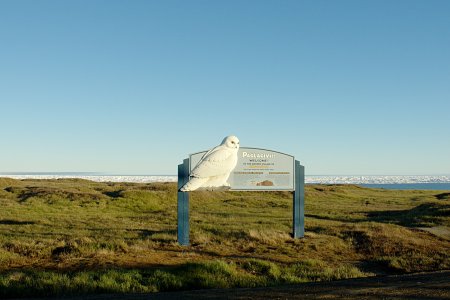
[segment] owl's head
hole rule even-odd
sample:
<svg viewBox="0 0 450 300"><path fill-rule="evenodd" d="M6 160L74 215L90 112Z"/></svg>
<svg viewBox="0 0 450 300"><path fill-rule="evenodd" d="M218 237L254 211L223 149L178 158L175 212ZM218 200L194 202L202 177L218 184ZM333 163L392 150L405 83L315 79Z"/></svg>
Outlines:
<svg viewBox="0 0 450 300"><path fill-rule="evenodd" d="M222 145L224 145L229 148L239 149L239 139L235 136L231 135L224 138L222 142Z"/></svg>

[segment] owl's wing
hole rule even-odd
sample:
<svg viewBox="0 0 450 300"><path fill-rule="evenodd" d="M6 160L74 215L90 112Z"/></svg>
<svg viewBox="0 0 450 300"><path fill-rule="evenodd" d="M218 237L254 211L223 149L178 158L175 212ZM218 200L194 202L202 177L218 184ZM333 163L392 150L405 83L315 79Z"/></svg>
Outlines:
<svg viewBox="0 0 450 300"><path fill-rule="evenodd" d="M223 147L219 146L209 151L203 156L201 160L192 171L190 175L196 177L208 177L221 175L229 172L228 162L229 163L228 159L233 155L233 152Z"/></svg>

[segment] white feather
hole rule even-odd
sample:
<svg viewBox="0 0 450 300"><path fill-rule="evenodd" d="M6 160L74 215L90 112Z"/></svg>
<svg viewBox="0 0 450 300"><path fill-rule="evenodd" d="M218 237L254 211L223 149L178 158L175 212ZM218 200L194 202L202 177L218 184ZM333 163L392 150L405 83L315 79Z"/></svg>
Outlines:
<svg viewBox="0 0 450 300"><path fill-rule="evenodd" d="M237 163L237 154L239 147L239 140L234 136L228 136L222 141L221 145L213 148L206 153L192 171L190 175L190 180L179 190L185 192L195 190L202 187L205 188L212 188L224 186L230 186L227 181L232 171L235 167Z"/></svg>

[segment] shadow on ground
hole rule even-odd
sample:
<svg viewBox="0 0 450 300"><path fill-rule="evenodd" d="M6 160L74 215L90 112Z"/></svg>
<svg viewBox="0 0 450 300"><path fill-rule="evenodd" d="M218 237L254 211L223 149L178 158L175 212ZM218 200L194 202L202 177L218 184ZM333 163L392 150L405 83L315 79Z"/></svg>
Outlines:
<svg viewBox="0 0 450 300"><path fill-rule="evenodd" d="M407 227L415 227L426 226L430 221L434 221L434 219L441 217L446 217L450 216L450 205L430 203L426 203L415 207L411 209L395 211L385 211L369 212L367 215L369 221L373 221L378 222L395 224Z"/></svg>

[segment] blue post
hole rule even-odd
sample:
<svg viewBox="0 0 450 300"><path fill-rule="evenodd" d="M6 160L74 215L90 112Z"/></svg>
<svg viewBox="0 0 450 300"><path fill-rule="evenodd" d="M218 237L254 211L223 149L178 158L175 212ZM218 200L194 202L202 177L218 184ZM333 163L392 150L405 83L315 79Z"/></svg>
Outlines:
<svg viewBox="0 0 450 300"><path fill-rule="evenodd" d="M189 159L185 159L182 164L178 165L178 192L177 197L178 205L177 214L178 224L177 229L178 243L183 246L189 246L189 192L180 192L179 190L189 179Z"/></svg>
<svg viewBox="0 0 450 300"><path fill-rule="evenodd" d="M296 160L295 163L295 189L293 197L293 238L299 238L304 237L304 187L305 175L304 166L300 165L300 162Z"/></svg>

